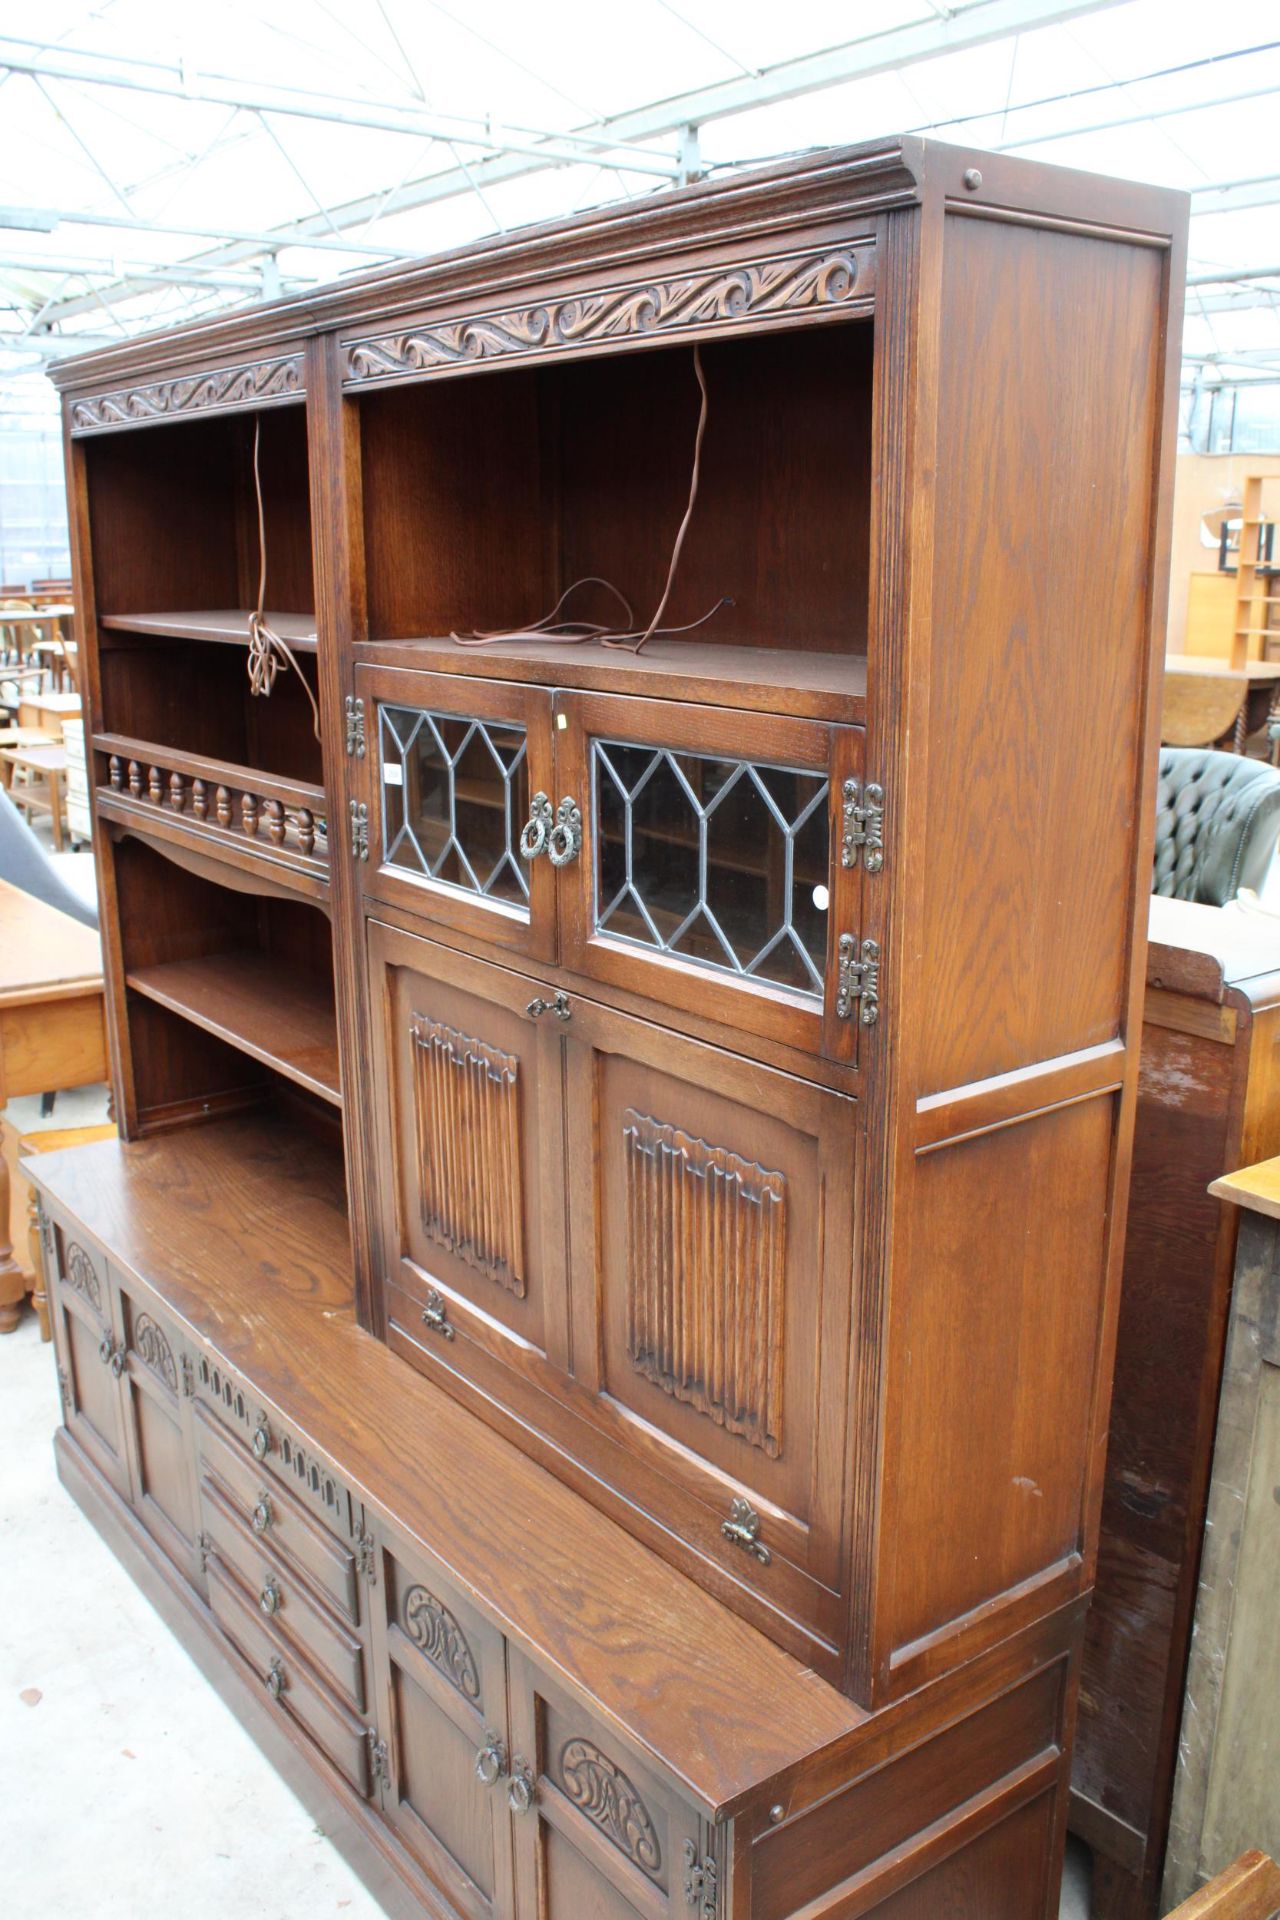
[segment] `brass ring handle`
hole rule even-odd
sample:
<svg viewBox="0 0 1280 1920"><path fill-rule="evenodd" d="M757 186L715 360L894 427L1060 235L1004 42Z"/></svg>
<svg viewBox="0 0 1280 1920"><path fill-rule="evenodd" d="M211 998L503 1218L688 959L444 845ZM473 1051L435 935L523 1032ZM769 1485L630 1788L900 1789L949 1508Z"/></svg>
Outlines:
<svg viewBox="0 0 1280 1920"><path fill-rule="evenodd" d="M272 1500L269 1493L263 1489L251 1514L251 1526L255 1534L263 1534L272 1526L274 1516Z"/></svg>
<svg viewBox="0 0 1280 1920"><path fill-rule="evenodd" d="M530 816L520 834L519 845L522 856L530 863L546 850L553 823L553 813L549 796L542 790L533 796Z"/></svg>
<svg viewBox="0 0 1280 1920"><path fill-rule="evenodd" d="M265 1459L271 1445L271 1437L269 1424L265 1416L259 1422L251 1438L251 1451L255 1460L260 1462Z"/></svg>
<svg viewBox="0 0 1280 1920"><path fill-rule="evenodd" d="M125 1370L127 1359L126 1349L120 1345L113 1351L110 1362L111 1371L115 1378L119 1379Z"/></svg>
<svg viewBox="0 0 1280 1920"><path fill-rule="evenodd" d="M565 796L557 809L555 821L548 838L548 852L552 865L558 868L568 864L581 850L583 835L581 810L571 797Z"/></svg>
<svg viewBox="0 0 1280 1920"><path fill-rule="evenodd" d="M109 1334L104 1334L99 1343L97 1351L99 1359L103 1365L109 1365L113 1359L114 1351L114 1342Z"/></svg>
<svg viewBox="0 0 1280 1920"><path fill-rule="evenodd" d="M528 1768L517 1756L513 1764L512 1773L507 1785L507 1800L512 1812L520 1815L527 1814L534 1804L535 1790L533 1778Z"/></svg>
<svg viewBox="0 0 1280 1920"><path fill-rule="evenodd" d="M260 1593L259 1600L261 1611L270 1618L279 1612L282 1602L282 1595L276 1579L271 1575Z"/></svg>
<svg viewBox="0 0 1280 1920"><path fill-rule="evenodd" d="M486 1786L494 1786L506 1773L506 1753L504 1744L496 1734L486 1729L484 1745L477 1752L475 1763L475 1776Z"/></svg>
<svg viewBox="0 0 1280 1920"><path fill-rule="evenodd" d="M272 1658L268 1672L264 1677L264 1684L274 1700L279 1701L287 1689L287 1681L279 1655Z"/></svg>

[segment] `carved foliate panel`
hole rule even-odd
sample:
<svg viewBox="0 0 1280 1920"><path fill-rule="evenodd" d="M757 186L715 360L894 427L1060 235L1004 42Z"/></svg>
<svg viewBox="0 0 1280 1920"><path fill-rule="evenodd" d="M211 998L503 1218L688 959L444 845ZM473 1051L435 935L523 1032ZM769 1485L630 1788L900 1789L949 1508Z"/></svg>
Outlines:
<svg viewBox="0 0 1280 1920"><path fill-rule="evenodd" d="M67 1284L87 1299L98 1312L102 1310L101 1284L91 1258L79 1244L73 1241L67 1241L65 1246L64 1277Z"/></svg>
<svg viewBox="0 0 1280 1920"><path fill-rule="evenodd" d="M411 1021L420 1218L430 1239L520 1298L526 1293L523 1229L522 1165L517 1057L419 1013Z"/></svg>
<svg viewBox="0 0 1280 1920"><path fill-rule="evenodd" d="M357 340L346 347L343 383L349 386L391 377L420 375L501 358L539 356L558 350L631 341L643 336L668 336L740 322L753 323L864 304L871 293L873 245L868 241L820 252L785 256L582 293L571 297L479 313L441 323Z"/></svg>
<svg viewBox="0 0 1280 1920"><path fill-rule="evenodd" d="M162 1381L172 1394L177 1395L179 1387L177 1364L169 1341L162 1328L148 1314L140 1313L135 1320L132 1345L135 1352L152 1373Z"/></svg>
<svg viewBox="0 0 1280 1920"><path fill-rule="evenodd" d="M295 354L213 371L163 380L80 398L71 403L71 432L78 434L140 424L207 411L259 406L301 396L304 390L303 356Z"/></svg>
<svg viewBox="0 0 1280 1920"><path fill-rule="evenodd" d="M784 1299L787 1220L786 1177L630 1108L624 1111L628 1352L633 1365L646 1379L775 1458L781 1453L783 1427Z"/></svg>
<svg viewBox="0 0 1280 1920"><path fill-rule="evenodd" d="M402 1607L402 1623L408 1636L437 1670L468 1700L480 1706L481 1688L478 1668L467 1638L455 1615L437 1596L418 1583L407 1590Z"/></svg>
<svg viewBox="0 0 1280 1920"><path fill-rule="evenodd" d="M570 1801L634 1864L651 1877L659 1876L662 1865L661 1847L655 1825L641 1795L627 1774L592 1742L578 1736L564 1743L557 1762L557 1781Z"/></svg>

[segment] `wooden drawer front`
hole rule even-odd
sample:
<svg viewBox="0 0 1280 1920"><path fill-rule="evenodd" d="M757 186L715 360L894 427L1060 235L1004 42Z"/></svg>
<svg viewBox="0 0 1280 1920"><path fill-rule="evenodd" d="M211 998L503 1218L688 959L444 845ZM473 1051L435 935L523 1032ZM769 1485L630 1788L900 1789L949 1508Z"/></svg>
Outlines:
<svg viewBox="0 0 1280 1920"><path fill-rule="evenodd" d="M513 1778L524 1778L532 1792L528 1809L513 1821L521 1910L556 1920L562 1915L598 1915L603 1920L656 1920L700 1911L685 1886L698 1873L706 1885L720 1876L711 1855L715 1840L694 1812L639 1754L515 1651L510 1652ZM705 1912L728 1912L727 1904L708 1902ZM545 1905L533 1895L545 1889Z"/></svg>
<svg viewBox="0 0 1280 1920"><path fill-rule="evenodd" d="M402 1279L425 1310L441 1288L476 1309L468 1330L491 1351L522 1365L530 1353L565 1353L563 1161L560 1026L555 1016L529 1013L538 989L528 978L375 923L369 937L376 1030L377 1110L381 1116L384 1244Z"/></svg>
<svg viewBox="0 0 1280 1920"><path fill-rule="evenodd" d="M558 789L578 800L584 823L580 855L566 866L562 903L562 959L572 969L747 1032L847 1062L857 1059L858 1007L837 1009L840 937L860 936L861 864L842 859L845 785L861 778L863 732L816 722L609 695L557 693L556 749Z"/></svg>
<svg viewBox="0 0 1280 1920"><path fill-rule="evenodd" d="M345 1538L351 1533L351 1506L348 1492L323 1461L268 1416L255 1399L230 1372L203 1354L195 1367L195 1393L215 1412L232 1445L246 1448L265 1472L303 1500L330 1530Z"/></svg>
<svg viewBox="0 0 1280 1920"><path fill-rule="evenodd" d="M261 1538L270 1551L302 1571L327 1599L354 1621L357 1617L357 1592L354 1555L326 1534L280 1481L262 1470L263 1466L225 1436L201 1407L196 1414L197 1441L202 1473L213 1476L233 1512L252 1535Z"/></svg>
<svg viewBox="0 0 1280 1920"><path fill-rule="evenodd" d="M521 832L533 812L533 797L553 792L551 694L539 688L420 672L358 666L355 678L365 726L366 754L356 773L367 811L368 853L357 865L366 893L470 936L544 960L554 954L556 935L556 875L547 858L529 860L521 851Z"/></svg>
<svg viewBox="0 0 1280 1920"><path fill-rule="evenodd" d="M331 1695L327 1687L283 1637L272 1632L253 1598L247 1595L213 1555L207 1569L210 1606L224 1632L250 1664L280 1705L308 1734L361 1795L369 1792L369 1750L366 1729Z"/></svg>
<svg viewBox="0 0 1280 1920"><path fill-rule="evenodd" d="M220 1492L206 1479L200 1489L201 1518L208 1548L231 1573L289 1646L302 1652L354 1709L363 1713L365 1705L363 1646L312 1593L303 1578L246 1531Z"/></svg>

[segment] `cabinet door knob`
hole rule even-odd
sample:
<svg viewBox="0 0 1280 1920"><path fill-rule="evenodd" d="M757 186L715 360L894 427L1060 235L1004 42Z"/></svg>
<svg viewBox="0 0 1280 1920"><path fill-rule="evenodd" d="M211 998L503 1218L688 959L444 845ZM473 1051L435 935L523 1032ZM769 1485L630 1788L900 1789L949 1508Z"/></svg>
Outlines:
<svg viewBox="0 0 1280 1920"><path fill-rule="evenodd" d="M526 1012L529 1017L536 1019L551 1011L561 1021L566 1023L572 1019L572 1006L568 995L562 991L556 991L551 1001L539 995L529 1002L526 1007Z"/></svg>
<svg viewBox="0 0 1280 1920"><path fill-rule="evenodd" d="M549 796L540 790L533 796L530 816L521 831L519 845L522 856L531 862L543 854L547 847L553 823L553 812Z"/></svg>
<svg viewBox="0 0 1280 1920"><path fill-rule="evenodd" d="M556 811L555 822L548 837L547 848L552 865L558 868L568 864L580 851L583 838L582 817L580 808L572 798L565 796Z"/></svg>
<svg viewBox="0 0 1280 1920"><path fill-rule="evenodd" d="M254 1458L260 1462L266 1458L271 1446L271 1436L268 1422L264 1416L259 1422L254 1431L251 1440L251 1450Z"/></svg>
<svg viewBox="0 0 1280 1920"><path fill-rule="evenodd" d="M279 1701L287 1689L287 1682L281 1659L276 1655L272 1659L267 1673L264 1677L264 1682L273 1699Z"/></svg>
<svg viewBox="0 0 1280 1920"><path fill-rule="evenodd" d="M262 1490L251 1515L251 1525L255 1534L263 1534L272 1526L274 1516L272 1500L268 1491Z"/></svg>
<svg viewBox="0 0 1280 1920"><path fill-rule="evenodd" d="M268 1578L260 1594L260 1607L263 1613L269 1617L278 1613L282 1603L282 1593L273 1576Z"/></svg>
<svg viewBox="0 0 1280 1920"><path fill-rule="evenodd" d="M512 1812L522 1815L529 1812L535 1801L535 1787L532 1773L518 1755L514 1761L507 1789L508 1804Z"/></svg>
<svg viewBox="0 0 1280 1920"><path fill-rule="evenodd" d="M446 1340L453 1340L455 1336L454 1331L447 1318L447 1310L443 1297L433 1289L428 1295L426 1304L422 1310L422 1322L428 1329L439 1334Z"/></svg>
<svg viewBox="0 0 1280 1920"><path fill-rule="evenodd" d="M506 1773L506 1750L503 1742L495 1733L486 1729L484 1745L477 1752L475 1764L475 1775L485 1786L494 1786Z"/></svg>

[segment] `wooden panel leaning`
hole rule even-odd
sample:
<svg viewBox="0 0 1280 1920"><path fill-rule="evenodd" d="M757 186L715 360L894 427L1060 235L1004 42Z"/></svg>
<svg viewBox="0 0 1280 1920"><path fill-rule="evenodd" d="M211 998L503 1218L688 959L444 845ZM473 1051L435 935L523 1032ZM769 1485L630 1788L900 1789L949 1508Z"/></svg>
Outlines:
<svg viewBox="0 0 1280 1920"><path fill-rule="evenodd" d="M1280 1911L1280 1870L1272 1859L1255 1850L1241 1856L1237 1861L1177 1907L1169 1916L1169 1920L1273 1920Z"/></svg>
<svg viewBox="0 0 1280 1920"><path fill-rule="evenodd" d="M368 1630L389 1727L361 1782L331 1685L309 1667L294 1696L312 1754L378 1807L378 1846L431 1877L449 1914L660 1913L671 1900L741 1920L937 1911L1040 1920L1054 1900L1079 1624L1093 1573L1134 1103L1144 901L1149 879L1185 198L907 138L831 152L509 236L61 367L96 795L109 1009L124 1147L78 1199L61 1175L45 1189L107 1258L164 1297L196 1353L290 1415L370 1514L384 1579ZM323 1165L350 1223L340 1280L358 1321L294 1323L277 1258L246 1349L216 1317L215 1207L177 1259L125 1258L126 1194L183 1191L203 1137L263 1158L231 1187L269 1241L294 1181ZM814 1736L728 1793L699 1786L703 1659L726 1639L856 1737L857 1759ZM490 1460L481 1533L501 1506L506 1559L458 1582L474 1552L397 1462L412 1407L450 1458ZM502 1666L510 1723L442 1688L397 1596L423 1585L458 1622L478 1609L476 1669ZM62 1467L100 1518L133 1487L97 1381L91 1421L72 1392ZM611 1706L627 1634L656 1607L681 1715L657 1728ZM544 1631L518 1570L533 1489L577 1573ZM476 1733L504 1744L515 1827L475 1794L459 1758ZM1054 1675L1007 1702L1009 1649L1036 1645ZM293 1643L272 1619L255 1635L288 1701ZM258 614L294 652L264 695ZM561 1696L565 1635L585 1648L572 1729ZM268 614L258 600L256 448L267 524ZM1094 572L1101 501L1122 559ZM600 1808L638 1806L621 1848ZM433 1554L458 1607L419 1571ZM697 489L675 573L671 542Z"/></svg>

